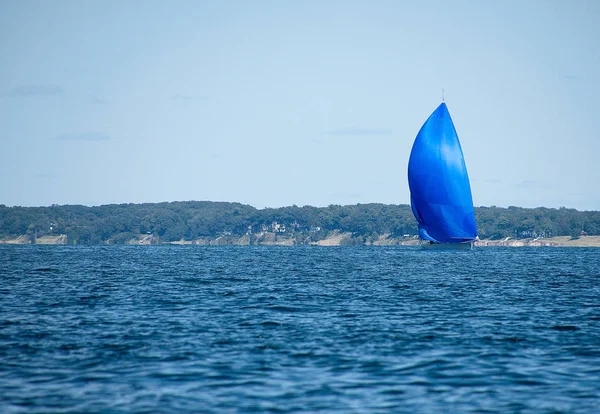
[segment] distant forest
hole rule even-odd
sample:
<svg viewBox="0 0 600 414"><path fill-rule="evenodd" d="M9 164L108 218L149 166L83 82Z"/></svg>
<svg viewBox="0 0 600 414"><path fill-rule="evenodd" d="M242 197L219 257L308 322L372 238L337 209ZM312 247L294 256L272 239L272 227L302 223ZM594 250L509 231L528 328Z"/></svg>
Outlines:
<svg viewBox="0 0 600 414"><path fill-rule="evenodd" d="M26 235L33 240L38 237L66 235L69 244L98 244L109 243L120 244L149 235L161 242L188 241L225 235L238 236L272 232L295 238L301 244L323 239L332 231L348 232L359 241L367 242L385 234L395 238L411 237L417 234L417 226L409 205L361 204L344 206L332 205L327 207L297 206L259 209L238 203L199 201L182 202L106 205L90 207L79 205L55 205L48 207L8 207L0 204L0 237L4 239ZM600 235L600 211L580 211L573 209L503 207L475 207L476 218L480 238L485 239L546 237L561 236Z"/></svg>

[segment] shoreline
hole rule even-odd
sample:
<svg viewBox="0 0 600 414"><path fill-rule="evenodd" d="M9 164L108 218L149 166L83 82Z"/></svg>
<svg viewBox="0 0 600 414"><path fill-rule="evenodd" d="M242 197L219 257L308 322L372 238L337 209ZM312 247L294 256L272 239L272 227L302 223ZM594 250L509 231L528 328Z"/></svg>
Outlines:
<svg viewBox="0 0 600 414"><path fill-rule="evenodd" d="M162 244L185 245L261 245L284 246L310 245L319 246L415 246L419 244L419 239L405 237L395 238L388 235L381 235L377 240L363 241L358 238L354 238L351 233L332 231L326 238L318 241L298 240L295 236L266 232L249 235L237 236L227 235L212 237L207 237L194 240L183 240L171 242L162 242L157 237L150 235L145 235L130 240L124 244L133 245L158 245ZM575 238L568 236L559 236L548 238L539 238L517 239L508 238L501 240L482 239L475 242L473 246L480 247L600 247L600 236L582 236ZM52 236L43 236L35 239L34 244L28 236L23 235L15 237L0 239L0 244L22 245L27 244L60 245L68 245L68 239L66 235ZM102 245L112 244L109 242Z"/></svg>

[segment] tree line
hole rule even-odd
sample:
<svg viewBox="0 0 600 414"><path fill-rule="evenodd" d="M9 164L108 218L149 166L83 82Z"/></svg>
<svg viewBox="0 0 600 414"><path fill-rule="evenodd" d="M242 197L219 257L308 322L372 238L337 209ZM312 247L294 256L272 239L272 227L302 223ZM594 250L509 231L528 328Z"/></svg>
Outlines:
<svg viewBox="0 0 600 414"><path fill-rule="evenodd" d="M365 241L386 234L392 237L410 237L417 234L417 226L409 205L364 204L348 205L331 205L327 207L297 206L258 209L242 203L199 201L106 205L89 207L81 205L54 205L47 207L10 207L0 204L0 239L25 235L33 239L37 237L66 235L69 244L123 243L149 234L164 242L190 240L227 234L236 236L256 234L262 232L284 232L288 235L303 235L313 241L325 238L329 232L336 230L350 233L358 239ZM600 211L580 211L573 209L502 207L475 207L476 219L480 238L485 239L545 237L561 236L600 235Z"/></svg>

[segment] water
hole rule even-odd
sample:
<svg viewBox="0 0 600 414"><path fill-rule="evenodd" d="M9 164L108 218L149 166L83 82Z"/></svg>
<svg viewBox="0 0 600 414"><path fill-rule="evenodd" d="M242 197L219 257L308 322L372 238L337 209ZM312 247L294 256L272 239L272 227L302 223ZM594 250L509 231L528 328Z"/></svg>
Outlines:
<svg viewBox="0 0 600 414"><path fill-rule="evenodd" d="M292 247L108 246L98 247L36 246L0 246L0 411L5 413L88 412L208 413L247 412L407 412L597 413L600 406L600 250L579 248L478 248L467 252L427 251L405 247Z"/></svg>

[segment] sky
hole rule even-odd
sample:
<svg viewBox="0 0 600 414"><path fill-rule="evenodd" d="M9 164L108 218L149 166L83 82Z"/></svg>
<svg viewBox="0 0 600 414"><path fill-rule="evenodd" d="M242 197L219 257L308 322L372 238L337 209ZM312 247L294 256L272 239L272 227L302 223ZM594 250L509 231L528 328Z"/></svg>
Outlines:
<svg viewBox="0 0 600 414"><path fill-rule="evenodd" d="M1 0L0 5L0 203L10 206L87 205L197 200L242 202L258 208L288 206L370 203L408 204L407 166L410 150L421 125L441 102L442 90L462 145L476 206L564 207L600 211L600 2L594 0L412 1L310 1L33 1Z"/></svg>

